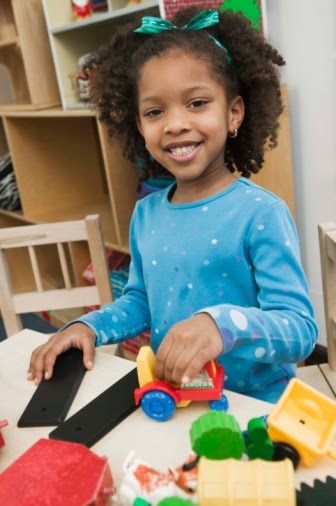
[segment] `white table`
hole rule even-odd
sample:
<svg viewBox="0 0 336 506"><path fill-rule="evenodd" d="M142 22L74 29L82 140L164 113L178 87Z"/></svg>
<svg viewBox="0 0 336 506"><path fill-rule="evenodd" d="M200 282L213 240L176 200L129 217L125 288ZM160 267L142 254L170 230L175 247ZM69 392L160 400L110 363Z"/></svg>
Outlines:
<svg viewBox="0 0 336 506"><path fill-rule="evenodd" d="M178 409L172 419L164 423L159 423L147 418L141 409L137 410L91 448L96 454L108 457L114 481L117 488L123 475L122 466L130 451L135 451L136 456L144 460L157 470L166 471L170 467L177 467L185 461L190 451L189 429L193 420L208 410L207 403L193 403L186 408ZM4 469L41 437L47 437L53 427L29 428L17 428L17 421L31 398L36 387L33 383L26 380L26 372L32 350L46 340L45 335L29 330L25 330L0 343L0 419L8 419L9 425L2 429L6 444L0 451L0 471ZM135 367L134 363L97 350L94 369L86 374L69 412L68 418L116 381ZM231 392L226 391L230 406L230 411L240 423L241 429L245 430L249 419L269 413L273 405ZM327 475L336 476L336 463L326 458L321 458L311 469L300 466L296 473L296 487L302 482L312 485L315 478L324 480Z"/></svg>

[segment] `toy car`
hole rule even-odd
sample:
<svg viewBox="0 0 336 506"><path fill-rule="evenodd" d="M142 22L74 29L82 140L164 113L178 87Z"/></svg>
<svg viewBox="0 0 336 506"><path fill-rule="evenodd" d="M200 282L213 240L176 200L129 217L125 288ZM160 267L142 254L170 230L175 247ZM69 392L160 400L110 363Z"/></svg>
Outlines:
<svg viewBox="0 0 336 506"><path fill-rule="evenodd" d="M218 410L228 410L228 402L225 395L223 395L224 377L224 368L215 360L208 362L194 380L189 384L174 384L156 379L154 371L155 367L155 357L153 352L149 346L145 346L141 348L137 358L137 370L139 383L140 387L135 390L135 401L137 405L140 403L143 410L147 416L157 421L165 421L171 418L175 411L176 407L184 407L194 400L202 401L206 400L211 401L210 408Z"/></svg>
<svg viewBox="0 0 336 506"><path fill-rule="evenodd" d="M279 441L286 444L289 452L288 457L291 458L292 447L296 450L304 464L308 466L312 465L317 457L327 456L336 461L336 452L331 449L331 443L336 433L336 402L296 378L291 380L275 407L267 419L268 431L270 438L274 441Z"/></svg>

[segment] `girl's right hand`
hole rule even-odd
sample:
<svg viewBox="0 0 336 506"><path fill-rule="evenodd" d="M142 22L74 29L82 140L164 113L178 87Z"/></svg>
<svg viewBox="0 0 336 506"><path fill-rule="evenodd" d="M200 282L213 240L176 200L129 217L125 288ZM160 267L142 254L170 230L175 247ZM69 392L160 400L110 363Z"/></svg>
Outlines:
<svg viewBox="0 0 336 506"><path fill-rule="evenodd" d="M82 323L74 323L61 332L50 337L48 341L34 350L31 356L27 379L34 382L37 386L43 378L48 379L52 378L54 364L58 356L71 348L77 348L83 350L83 358L84 366L89 370L93 369L93 364L95 352L95 343L96 337L93 331L86 325Z"/></svg>

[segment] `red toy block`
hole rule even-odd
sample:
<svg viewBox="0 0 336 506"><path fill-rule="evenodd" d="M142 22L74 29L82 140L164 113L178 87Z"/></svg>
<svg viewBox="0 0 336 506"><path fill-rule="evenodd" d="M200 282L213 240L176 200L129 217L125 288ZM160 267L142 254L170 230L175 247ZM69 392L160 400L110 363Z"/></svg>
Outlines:
<svg viewBox="0 0 336 506"><path fill-rule="evenodd" d="M6 420L0 420L0 429L4 427L8 425L8 421ZM5 444L5 442L0 430L0 448L2 448Z"/></svg>
<svg viewBox="0 0 336 506"><path fill-rule="evenodd" d="M41 439L36 443L0 474L0 504L8 506L35 506L39 505L68 506L104 506L108 504L108 499L115 491L110 470L106 457L99 457L83 445L55 440Z"/></svg>

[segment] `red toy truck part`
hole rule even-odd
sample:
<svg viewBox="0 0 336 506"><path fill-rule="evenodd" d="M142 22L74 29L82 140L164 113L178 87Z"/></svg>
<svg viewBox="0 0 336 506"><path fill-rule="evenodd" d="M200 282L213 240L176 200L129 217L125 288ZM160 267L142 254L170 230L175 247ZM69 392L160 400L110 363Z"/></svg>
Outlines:
<svg viewBox="0 0 336 506"><path fill-rule="evenodd" d="M145 385L141 388L135 390L135 401L137 406L144 394L152 390L158 390L166 393L172 396L177 405L184 400L196 401L213 400L220 399L223 391L224 375L224 368L215 361L215 372L213 369L211 362L207 363L204 368L208 373L213 382L213 388L196 389L192 388L182 388L179 386L174 386L171 384L164 381L156 380Z"/></svg>
<svg viewBox="0 0 336 506"><path fill-rule="evenodd" d="M4 427L8 425L8 421L6 420L0 420L0 429ZM0 448L2 448L5 444L5 442L0 430Z"/></svg>
<svg viewBox="0 0 336 506"><path fill-rule="evenodd" d="M223 366L219 364L217 360L212 360L205 364L197 376L188 384L183 383L179 384L175 384L164 381L157 380L155 376L155 356L152 350L148 345L141 348L137 358L137 371L139 386L134 392L135 404L138 405L141 401L141 406L146 415L157 421L165 421L171 418L175 411L176 407L185 407L192 401L216 401L217 405L213 409L227 409L228 404L226 398L223 394L224 378L224 370Z"/></svg>
<svg viewBox="0 0 336 506"><path fill-rule="evenodd" d="M110 469L106 458L97 456L84 445L54 440L41 439L0 474L0 504L8 506L31 506L52 504L54 506L104 506L108 504L108 497L114 493Z"/></svg>

